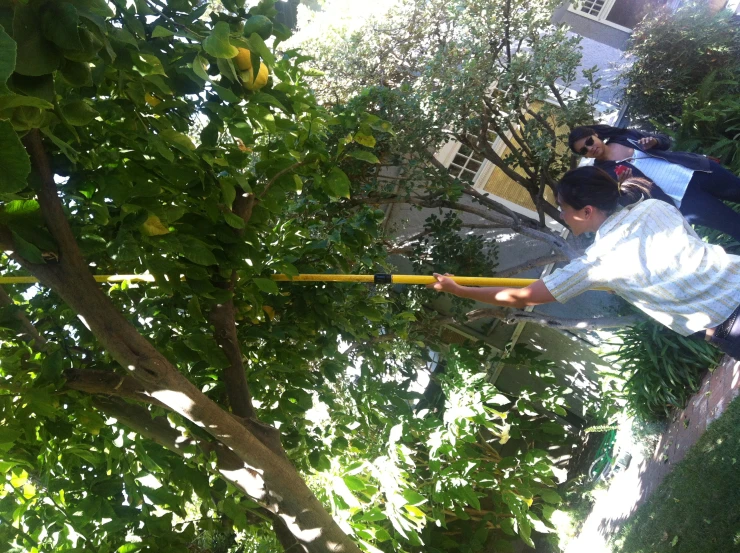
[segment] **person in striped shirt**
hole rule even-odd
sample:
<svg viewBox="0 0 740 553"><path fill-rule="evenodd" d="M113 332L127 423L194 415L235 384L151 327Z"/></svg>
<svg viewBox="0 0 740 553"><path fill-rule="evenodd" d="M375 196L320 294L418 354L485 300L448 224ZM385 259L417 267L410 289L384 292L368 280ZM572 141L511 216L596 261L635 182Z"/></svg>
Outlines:
<svg viewBox="0 0 740 553"><path fill-rule="evenodd" d="M740 242L740 215L727 206L723 201L740 202L740 178L710 158L694 153L669 151L671 140L666 135L601 125L574 127L569 136L568 145L575 154L594 159L594 165L606 171L614 178L619 178L620 171L627 170L626 176L638 176L650 178L667 195L691 224L698 224L721 231Z"/></svg>
<svg viewBox="0 0 740 553"><path fill-rule="evenodd" d="M649 197L645 186L631 179L620 184L603 171L595 169L601 175L595 179L594 168L584 167L567 172L557 187L557 198L563 219L574 234L595 233L594 243L578 258L525 288L488 287L480 288L460 286L446 275L435 274L437 282L428 286L436 290L499 306L519 308L557 301L565 302L585 291L598 288L608 288L654 319L684 336L700 334L730 356L740 360L740 256L727 254L723 248L703 242L677 209L668 203Z"/></svg>

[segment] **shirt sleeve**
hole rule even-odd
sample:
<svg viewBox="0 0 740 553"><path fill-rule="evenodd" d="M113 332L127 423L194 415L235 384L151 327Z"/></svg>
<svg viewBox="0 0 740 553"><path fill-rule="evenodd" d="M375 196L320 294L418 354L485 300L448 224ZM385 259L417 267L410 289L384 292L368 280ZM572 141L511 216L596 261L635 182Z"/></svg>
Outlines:
<svg viewBox="0 0 740 553"><path fill-rule="evenodd" d="M597 273L595 264L584 257L580 257L572 261L567 265L542 278L543 283L557 301L563 303L582 293L599 285L598 278L595 278Z"/></svg>

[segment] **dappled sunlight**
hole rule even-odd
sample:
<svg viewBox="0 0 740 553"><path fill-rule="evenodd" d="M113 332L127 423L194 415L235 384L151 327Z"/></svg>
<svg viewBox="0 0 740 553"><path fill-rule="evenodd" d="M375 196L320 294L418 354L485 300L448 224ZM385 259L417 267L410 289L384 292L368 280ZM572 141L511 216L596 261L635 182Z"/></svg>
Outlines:
<svg viewBox="0 0 740 553"><path fill-rule="evenodd" d="M221 467L218 468L219 472L227 479L235 483L246 493L257 500L263 501L267 499L267 491L263 477L264 471L260 469L255 469L245 464L241 467L233 469L228 469ZM276 497L275 500L279 501L283 498Z"/></svg>
<svg viewBox="0 0 740 553"><path fill-rule="evenodd" d="M283 514L279 514L279 516L285 525L298 540L304 542L312 542L319 538L323 532L321 528L302 529L295 517ZM341 551L342 548L336 544L333 544L334 548L329 551Z"/></svg>

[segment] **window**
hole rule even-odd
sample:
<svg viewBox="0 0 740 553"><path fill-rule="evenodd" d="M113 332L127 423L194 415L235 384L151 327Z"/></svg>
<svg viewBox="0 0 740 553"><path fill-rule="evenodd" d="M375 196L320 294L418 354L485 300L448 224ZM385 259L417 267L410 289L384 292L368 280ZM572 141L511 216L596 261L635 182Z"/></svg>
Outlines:
<svg viewBox="0 0 740 553"><path fill-rule="evenodd" d="M478 154L466 146L461 144L459 149L453 160L449 166L449 173L454 177L473 183L478 172L483 162L483 157Z"/></svg>
<svg viewBox="0 0 740 553"><path fill-rule="evenodd" d="M623 30L630 31L650 12L665 4L667 0L576 0L569 6L570 10L583 16L600 21Z"/></svg>

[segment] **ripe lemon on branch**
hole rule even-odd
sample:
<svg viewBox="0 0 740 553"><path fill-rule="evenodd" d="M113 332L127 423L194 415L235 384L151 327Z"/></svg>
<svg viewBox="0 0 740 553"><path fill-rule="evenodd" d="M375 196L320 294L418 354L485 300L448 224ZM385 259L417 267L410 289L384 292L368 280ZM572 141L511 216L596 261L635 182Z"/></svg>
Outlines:
<svg viewBox="0 0 740 553"><path fill-rule="evenodd" d="M252 68L251 51L245 48L238 48L238 53L233 59L234 63L240 71L247 71Z"/></svg>
<svg viewBox="0 0 740 553"><path fill-rule="evenodd" d="M241 72L240 76L243 82L243 87L250 91L258 90L266 85L269 77L269 70L263 62L260 66L256 76L254 74L253 68L251 67L247 70Z"/></svg>

